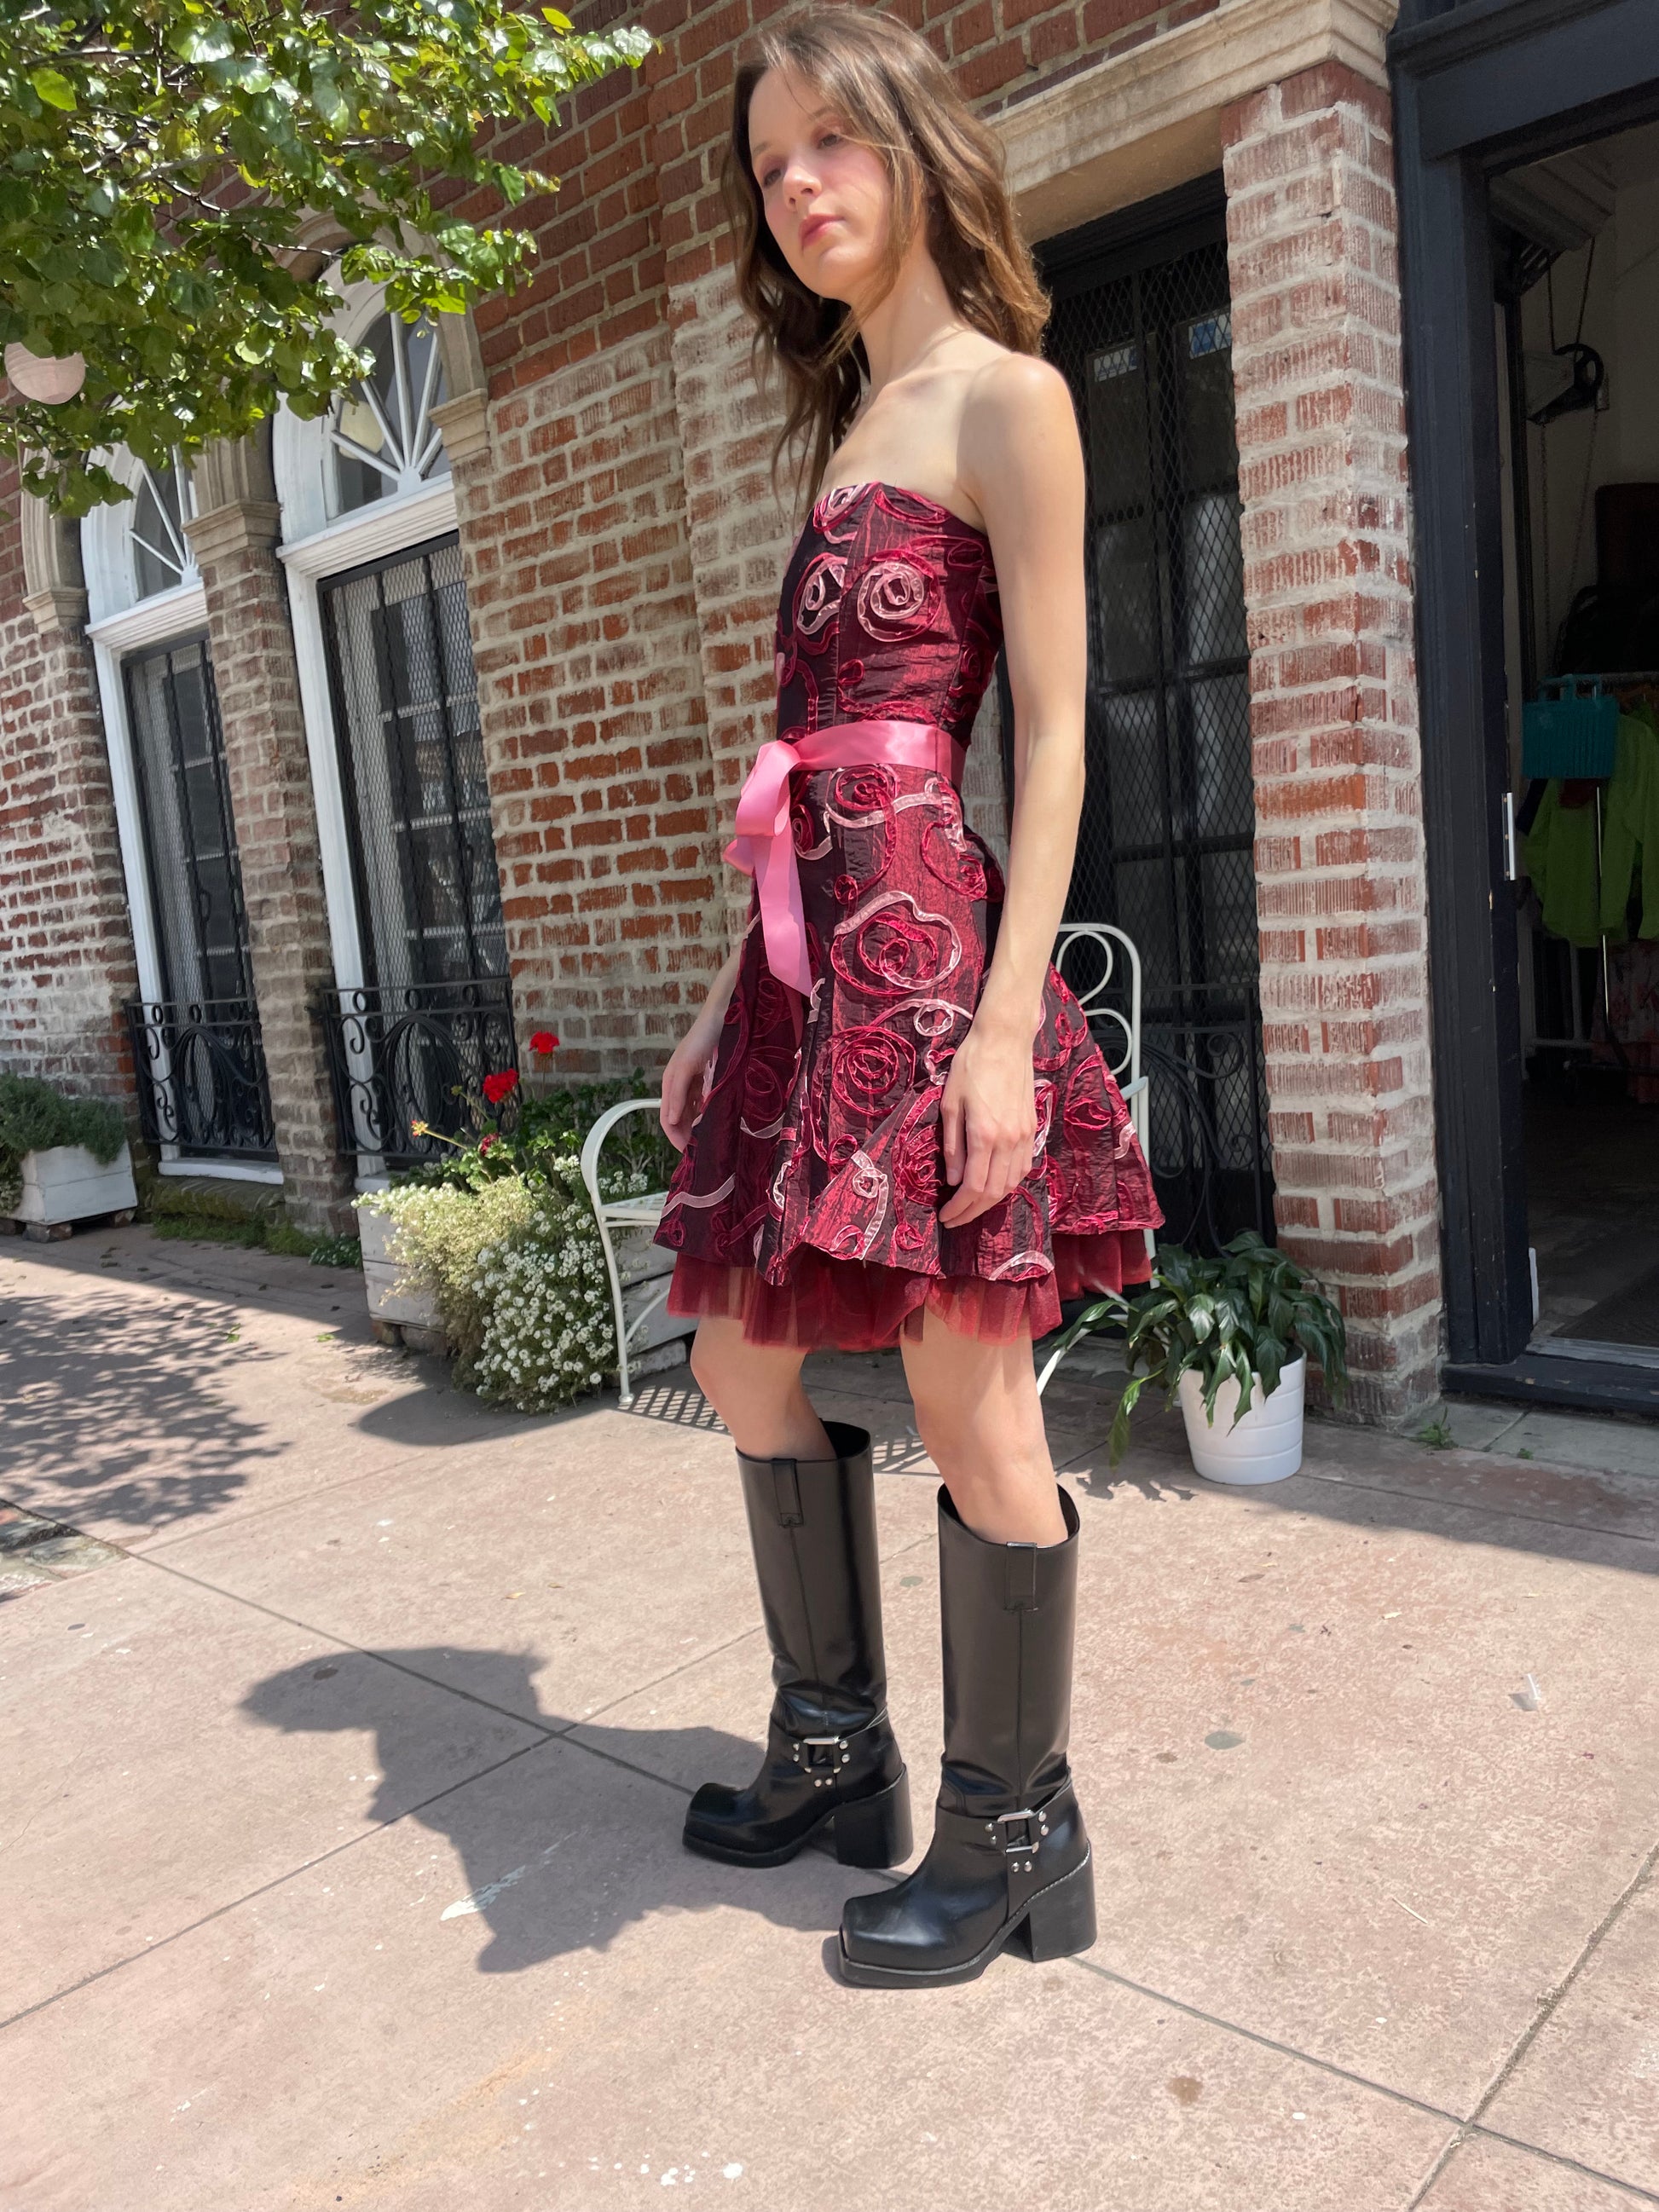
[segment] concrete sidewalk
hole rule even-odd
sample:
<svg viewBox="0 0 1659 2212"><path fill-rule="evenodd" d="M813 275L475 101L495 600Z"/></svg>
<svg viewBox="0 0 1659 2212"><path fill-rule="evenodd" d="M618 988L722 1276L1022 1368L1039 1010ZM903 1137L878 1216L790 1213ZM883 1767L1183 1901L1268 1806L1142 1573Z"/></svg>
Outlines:
<svg viewBox="0 0 1659 2212"><path fill-rule="evenodd" d="M1051 1391L1051 1435L1084 1518L1084 1590L1073 1753L1097 1853L1102 1936L1086 1959L1038 1968L1006 1958L971 1988L911 1996L844 1989L829 1964L842 1896L878 1881L822 1856L748 1876L684 1854L678 1827L693 1784L751 1771L769 1689L730 1448L683 1370L653 1382L629 1416L608 1399L553 1420L498 1414L447 1389L441 1367L370 1342L358 1277L125 1231L0 1250L0 1498L72 1533L0 1551L1 1826L9 1908L0 1977L0 2203L9 2212L580 2212L684 2197L766 2212L1601 2212L1659 2201L1658 1472L1589 1472L1316 1426L1304 1474L1256 1496L1194 1480L1177 1433L1152 1416L1117 1479L1103 1457L1110 1396L1084 1375ZM816 1362L823 1410L875 1429L893 1696L925 1841L939 1722L933 1486L891 1358Z"/></svg>

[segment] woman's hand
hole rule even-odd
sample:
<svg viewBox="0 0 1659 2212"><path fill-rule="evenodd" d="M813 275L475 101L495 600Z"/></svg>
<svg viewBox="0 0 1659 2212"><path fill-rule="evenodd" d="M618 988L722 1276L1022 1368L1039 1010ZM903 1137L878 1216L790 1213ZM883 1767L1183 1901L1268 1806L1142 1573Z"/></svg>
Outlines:
<svg viewBox="0 0 1659 2212"><path fill-rule="evenodd" d="M957 1188L939 1214L942 1228L960 1229L1002 1200L1030 1172L1036 1127L1033 1060L1035 1024L1001 1018L982 1005L951 1066L940 1108L946 1179Z"/></svg>
<svg viewBox="0 0 1659 2212"><path fill-rule="evenodd" d="M676 1150L684 1152L702 1105L737 975L741 948L731 956L714 979L702 1009L671 1057L663 1073L659 1115L662 1129Z"/></svg>

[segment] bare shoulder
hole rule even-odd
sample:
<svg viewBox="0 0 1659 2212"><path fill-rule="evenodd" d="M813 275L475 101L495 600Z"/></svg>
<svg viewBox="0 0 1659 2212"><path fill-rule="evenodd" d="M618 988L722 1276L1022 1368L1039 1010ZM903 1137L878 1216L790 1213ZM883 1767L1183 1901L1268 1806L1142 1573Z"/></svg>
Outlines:
<svg viewBox="0 0 1659 2212"><path fill-rule="evenodd" d="M1042 358L999 349L975 371L962 415L960 464L964 482L981 507L1006 495L1017 483L1052 493L1075 474L1080 486L1082 468L1080 446L1070 389L1061 374Z"/></svg>

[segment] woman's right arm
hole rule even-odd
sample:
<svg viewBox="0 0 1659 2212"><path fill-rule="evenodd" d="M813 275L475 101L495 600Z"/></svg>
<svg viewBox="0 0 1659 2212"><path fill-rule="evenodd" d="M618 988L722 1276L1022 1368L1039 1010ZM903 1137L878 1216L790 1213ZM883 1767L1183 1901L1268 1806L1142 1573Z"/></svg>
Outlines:
<svg viewBox="0 0 1659 2212"><path fill-rule="evenodd" d="M659 1119L665 1133L676 1149L684 1152L702 1103L705 1082L711 1066L738 975L743 948L740 941L714 978L702 1006L664 1069Z"/></svg>

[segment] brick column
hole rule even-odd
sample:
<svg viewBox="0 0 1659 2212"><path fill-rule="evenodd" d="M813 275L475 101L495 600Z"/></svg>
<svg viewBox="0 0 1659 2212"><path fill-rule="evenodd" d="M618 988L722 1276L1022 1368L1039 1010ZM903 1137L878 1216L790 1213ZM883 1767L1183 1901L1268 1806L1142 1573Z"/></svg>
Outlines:
<svg viewBox="0 0 1659 2212"><path fill-rule="evenodd" d="M320 1032L312 1017L311 1004L333 981L315 809L284 579L273 556L280 516L274 499L245 495L210 500L246 472L240 458L213 453L198 469L198 495L208 495L189 532L206 591L210 641L249 932L251 961L287 1209L307 1225L339 1229L349 1224L349 1164L337 1154L335 1120Z"/></svg>
<svg viewBox="0 0 1659 2212"><path fill-rule="evenodd" d="M70 1090L112 1097L137 1119L136 1091L122 1006L138 989L107 751L92 653L85 636L86 595L77 584L58 581L30 591L0 629L0 1069L46 1077Z"/></svg>
<svg viewBox="0 0 1659 2212"><path fill-rule="evenodd" d="M1224 132L1257 822L1256 861L1266 1053L1280 1242L1334 1286L1346 1317L1354 1380L1345 1410L1352 1417L1398 1423L1435 1394L1440 1294L1425 924L1425 890L1389 102L1341 64L1326 64L1270 88L1226 111Z"/></svg>

